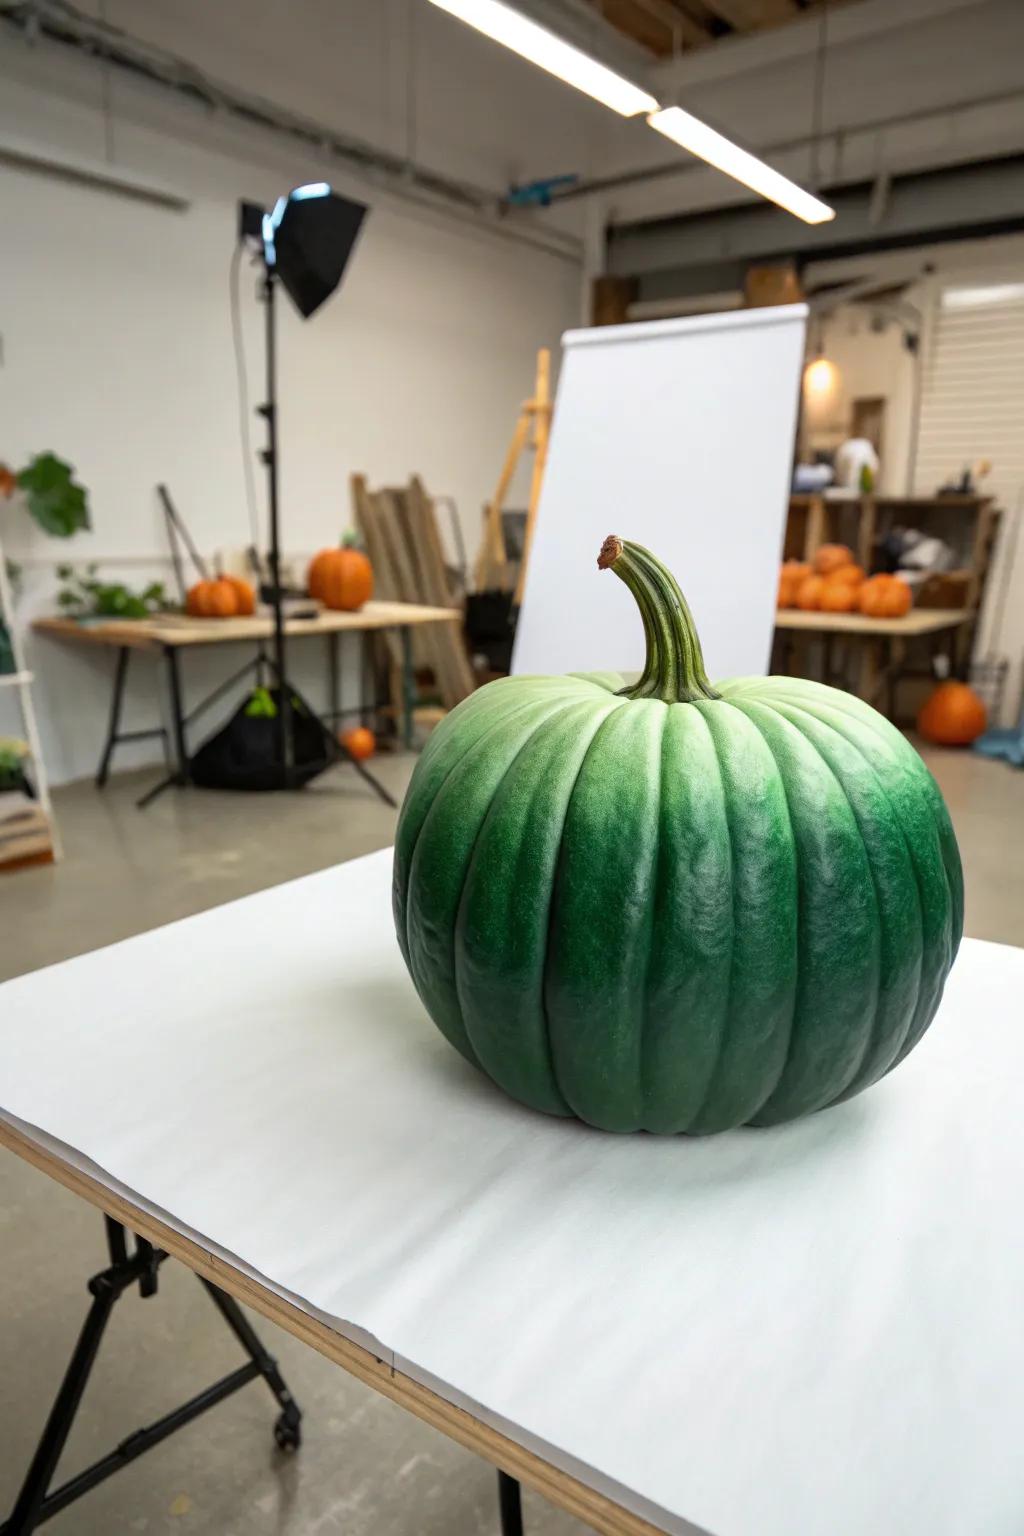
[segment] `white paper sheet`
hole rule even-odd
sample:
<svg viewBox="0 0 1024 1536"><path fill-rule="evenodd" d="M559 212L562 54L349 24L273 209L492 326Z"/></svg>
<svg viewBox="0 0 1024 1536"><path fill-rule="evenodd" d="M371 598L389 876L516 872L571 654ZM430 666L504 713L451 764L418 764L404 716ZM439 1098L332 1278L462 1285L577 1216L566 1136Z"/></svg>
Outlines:
<svg viewBox="0 0 1024 1536"><path fill-rule="evenodd" d="M701 1140L612 1137L517 1108L465 1064L433 1030L408 982L391 933L388 853L384 853L272 890L0 987L0 1106L69 1146L149 1204L352 1336L380 1340L381 1354L670 1531L759 1536L1016 1536L1024 1527L1020 1427L1024 1420L1024 1143L1019 1102L1024 1075L1024 951L967 941L938 1020L918 1051L884 1083L849 1104L788 1127Z"/></svg>

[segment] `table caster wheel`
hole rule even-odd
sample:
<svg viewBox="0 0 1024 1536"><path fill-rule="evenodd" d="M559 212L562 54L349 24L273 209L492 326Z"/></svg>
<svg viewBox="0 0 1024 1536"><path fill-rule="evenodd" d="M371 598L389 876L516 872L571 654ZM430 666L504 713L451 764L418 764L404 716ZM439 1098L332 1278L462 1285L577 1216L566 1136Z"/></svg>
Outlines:
<svg viewBox="0 0 1024 1536"><path fill-rule="evenodd" d="M293 1420L285 1411L279 1417L274 1425L274 1438L279 1449L286 1453L291 1453L297 1450L301 1444L301 1429L299 1423Z"/></svg>

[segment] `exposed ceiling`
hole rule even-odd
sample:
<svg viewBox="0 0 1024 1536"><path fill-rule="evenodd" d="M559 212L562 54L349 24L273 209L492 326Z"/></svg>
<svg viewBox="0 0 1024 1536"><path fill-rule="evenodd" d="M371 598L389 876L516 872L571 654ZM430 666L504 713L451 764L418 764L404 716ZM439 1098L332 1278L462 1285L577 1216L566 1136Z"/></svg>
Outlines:
<svg viewBox="0 0 1024 1536"><path fill-rule="evenodd" d="M830 0L586 0L587 4L617 31L656 58L666 58L675 54L691 52L733 35L745 35L781 26L830 4Z"/></svg>

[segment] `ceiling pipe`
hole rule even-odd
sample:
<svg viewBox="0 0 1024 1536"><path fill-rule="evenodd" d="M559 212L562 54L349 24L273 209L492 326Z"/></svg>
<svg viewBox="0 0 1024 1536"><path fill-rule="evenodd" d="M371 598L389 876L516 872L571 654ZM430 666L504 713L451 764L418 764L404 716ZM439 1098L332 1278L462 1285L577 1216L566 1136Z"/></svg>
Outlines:
<svg viewBox="0 0 1024 1536"><path fill-rule="evenodd" d="M1024 91L1018 90L977 95L937 107L923 108L828 128L822 135L820 143L833 143L838 157L844 140L856 136L935 119L942 120L977 108L1024 103ZM682 164L675 162L660 163L608 176L582 180L563 190L552 192L552 203L592 196L671 177L686 177L707 169L702 163ZM811 134L774 142L755 151L762 158L799 151L813 147L815 140ZM863 172L851 177L855 181L863 181Z"/></svg>

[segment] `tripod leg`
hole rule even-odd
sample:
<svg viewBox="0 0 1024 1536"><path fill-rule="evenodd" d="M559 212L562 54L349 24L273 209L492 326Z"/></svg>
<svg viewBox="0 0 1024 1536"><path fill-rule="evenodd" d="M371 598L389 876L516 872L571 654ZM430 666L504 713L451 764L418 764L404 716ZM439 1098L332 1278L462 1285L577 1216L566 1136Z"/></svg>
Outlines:
<svg viewBox="0 0 1024 1536"><path fill-rule="evenodd" d="M84 1391L115 1301L119 1292L99 1275L93 1283L93 1301L81 1330L76 1346L9 1520L3 1528L11 1536L28 1536L35 1530L39 1514Z"/></svg>
<svg viewBox="0 0 1024 1536"><path fill-rule="evenodd" d="M282 1410L273 1430L279 1448L287 1450L297 1449L301 1442L301 1411L291 1395L274 1359L265 1348L235 1299L201 1276L201 1282L234 1335L256 1365Z"/></svg>
<svg viewBox="0 0 1024 1536"><path fill-rule="evenodd" d="M397 801L377 778L366 769L364 764L349 753L343 746L342 751L346 753L351 764L365 781L373 788L382 800L393 808L397 808Z"/></svg>
<svg viewBox="0 0 1024 1536"><path fill-rule="evenodd" d="M310 718L318 727L330 752L333 757L343 756L357 771L360 775L376 792L380 798L393 808L397 808L397 802L384 786L349 750L309 705L301 694L288 682L281 687L282 695L287 689ZM271 663L276 673L276 664Z"/></svg>
<svg viewBox="0 0 1024 1536"><path fill-rule="evenodd" d="M501 1536L524 1536L524 1530L521 1503L521 1490L519 1482L508 1474L498 1470L500 1526Z"/></svg>

